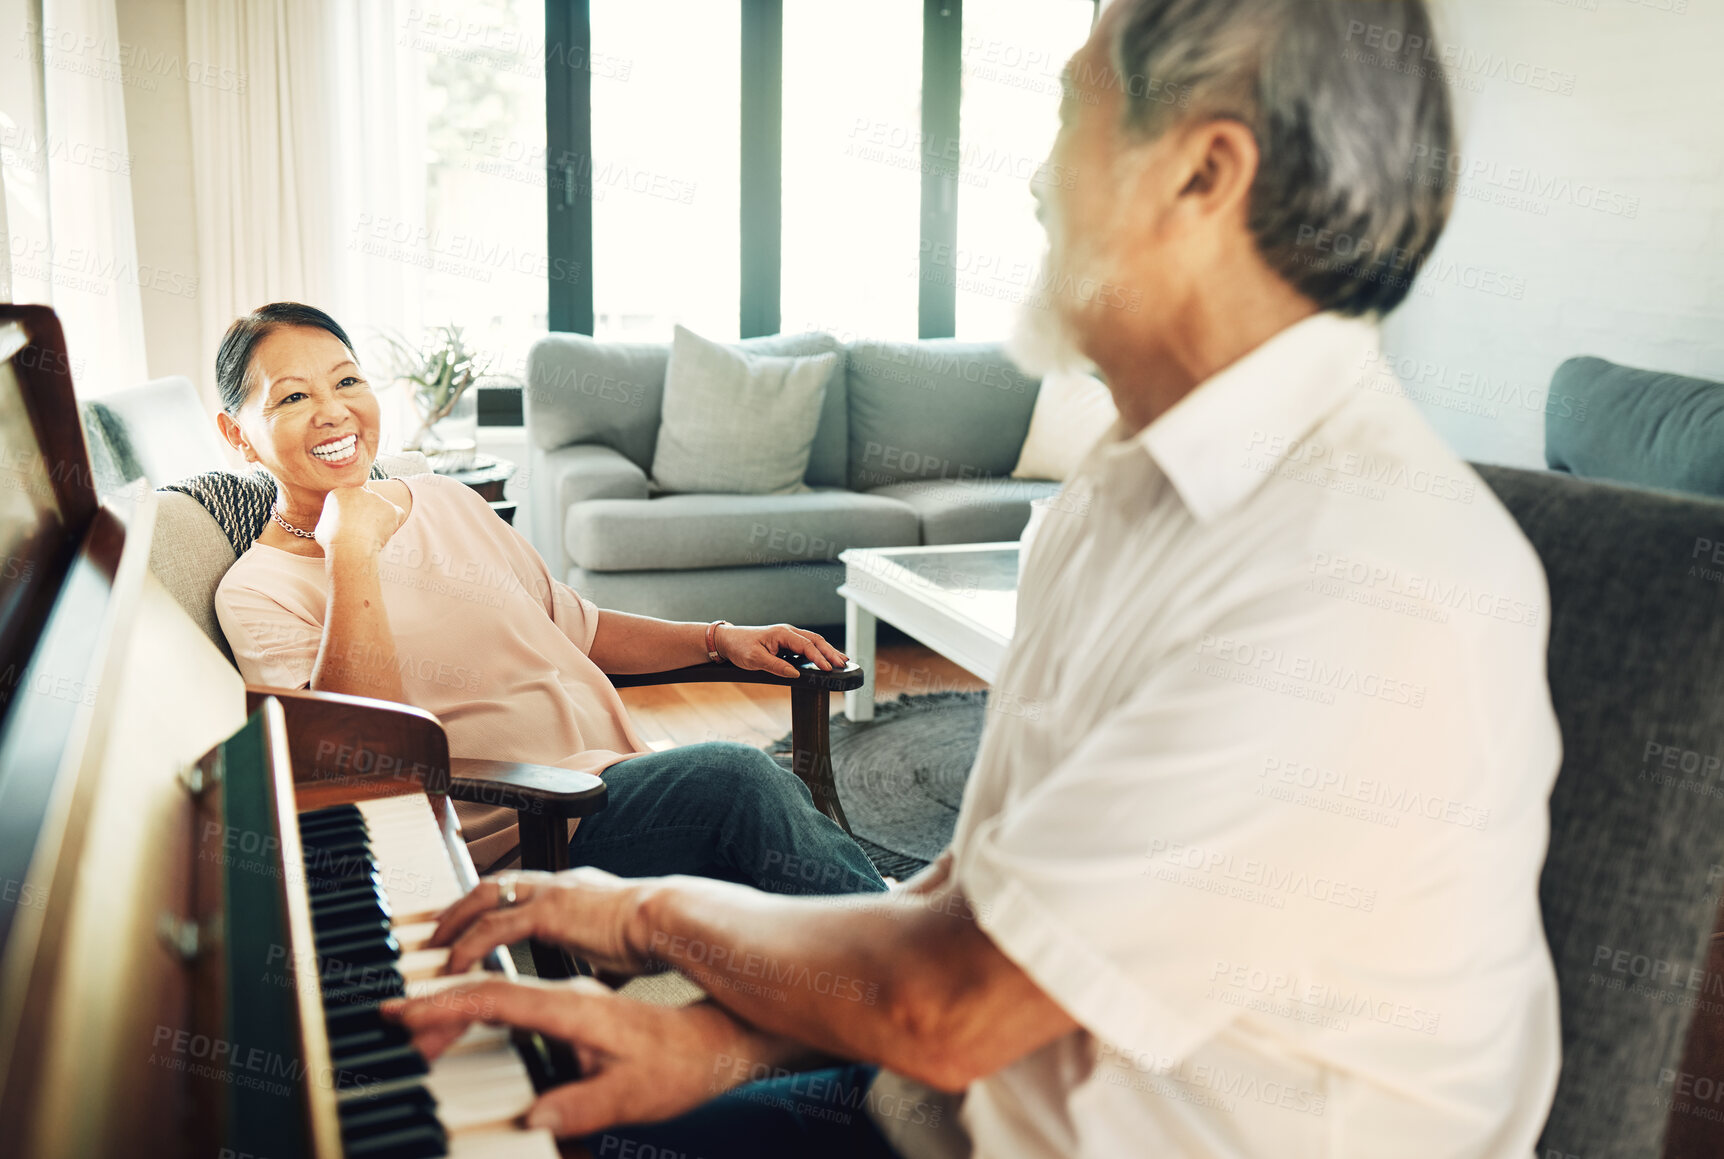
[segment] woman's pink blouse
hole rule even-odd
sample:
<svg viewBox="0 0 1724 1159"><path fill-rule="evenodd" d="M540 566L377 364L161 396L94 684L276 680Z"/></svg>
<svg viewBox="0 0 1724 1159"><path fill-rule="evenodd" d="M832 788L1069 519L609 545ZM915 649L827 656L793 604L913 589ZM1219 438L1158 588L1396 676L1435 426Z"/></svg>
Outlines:
<svg viewBox="0 0 1724 1159"><path fill-rule="evenodd" d="M550 574L542 558L521 534L497 516L473 490L443 475L402 476L414 500L407 518L379 553L379 569L384 602L406 701L434 713L445 726L452 756L521 761L596 773L621 760L650 752L633 726L615 689L588 655L598 626L599 608ZM325 561L255 542L226 574L215 595L216 616L247 682L297 689L309 683L321 644L328 589ZM457 804L471 852L482 873L500 866L519 842L513 812L499 807Z"/></svg>

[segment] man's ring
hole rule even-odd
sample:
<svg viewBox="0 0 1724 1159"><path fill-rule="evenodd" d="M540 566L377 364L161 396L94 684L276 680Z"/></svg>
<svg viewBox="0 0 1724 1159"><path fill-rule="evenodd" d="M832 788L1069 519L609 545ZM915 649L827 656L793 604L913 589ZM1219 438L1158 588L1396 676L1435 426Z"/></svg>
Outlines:
<svg viewBox="0 0 1724 1159"><path fill-rule="evenodd" d="M510 908L515 906L519 900L517 892L518 873L505 873L498 878L500 908Z"/></svg>

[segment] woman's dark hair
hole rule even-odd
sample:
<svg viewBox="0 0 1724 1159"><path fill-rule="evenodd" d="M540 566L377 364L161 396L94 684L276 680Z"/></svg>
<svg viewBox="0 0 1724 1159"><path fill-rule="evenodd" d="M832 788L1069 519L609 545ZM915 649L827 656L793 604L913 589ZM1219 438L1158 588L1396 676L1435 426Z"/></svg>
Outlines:
<svg viewBox="0 0 1724 1159"><path fill-rule="evenodd" d="M330 315L314 307L294 302L278 302L263 306L234 321L225 333L216 357L217 385L222 409L231 415L242 407L250 390L249 380L252 357L258 343L277 329L290 326L310 327L324 330L338 339L353 355L353 346L344 330Z"/></svg>

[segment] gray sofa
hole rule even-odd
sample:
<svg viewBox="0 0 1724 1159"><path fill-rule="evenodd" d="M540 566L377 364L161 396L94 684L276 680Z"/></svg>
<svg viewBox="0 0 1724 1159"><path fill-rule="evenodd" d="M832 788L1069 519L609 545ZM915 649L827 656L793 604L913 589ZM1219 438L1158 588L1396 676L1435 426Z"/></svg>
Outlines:
<svg viewBox="0 0 1724 1159"><path fill-rule="evenodd" d="M1028 520L1030 500L1057 492L1059 483L1011 480L1040 384L1012 367L998 345L946 341L841 343L826 334L776 336L739 342L740 349L761 354L839 353L843 364L829 386L804 481L809 491L792 495L658 494L650 483L669 348L667 344L603 343L581 335L552 334L536 342L529 355L525 397L531 537L554 572L603 607L674 619L833 624L843 620L838 553L848 548L1017 540Z"/></svg>

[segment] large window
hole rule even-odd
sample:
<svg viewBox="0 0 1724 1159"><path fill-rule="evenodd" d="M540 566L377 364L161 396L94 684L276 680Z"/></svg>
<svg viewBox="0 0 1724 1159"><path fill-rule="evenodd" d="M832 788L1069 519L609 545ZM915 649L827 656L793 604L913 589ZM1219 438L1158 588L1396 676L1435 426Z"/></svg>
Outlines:
<svg viewBox="0 0 1724 1159"><path fill-rule="evenodd" d="M422 266L423 320L429 326L462 325L470 342L490 356L500 371L519 370L519 361L530 342L547 328L547 280L554 272L546 250L545 147L546 130L542 51L545 9L542 0L465 0L442 6L435 18L410 19L405 30L423 61L427 126L425 216L431 259Z"/></svg>
<svg viewBox="0 0 1724 1159"><path fill-rule="evenodd" d="M1090 0L1003 1L969 3L964 9L958 231L950 269L956 288L956 336L981 340L1001 338L1009 332L1019 303L1034 293L1034 282L1046 236L1036 220L1030 180L1071 181L1077 176L1041 167L1057 130L1062 68L1089 34L1094 8Z"/></svg>
<svg viewBox="0 0 1724 1159"><path fill-rule="evenodd" d="M823 0L785 0L783 11L782 248L782 331L821 330L847 337L915 338L917 330L918 228L922 165L947 163L927 155L920 130L923 0L870 0L865 8Z"/></svg>
<svg viewBox="0 0 1724 1159"><path fill-rule="evenodd" d="M737 337L739 316L740 12L738 0L602 0L592 5L592 159L581 162L592 200L594 335L607 339L666 340L675 322L718 339Z"/></svg>
<svg viewBox="0 0 1724 1159"><path fill-rule="evenodd" d="M549 208L550 266L575 270L575 282L550 285L552 324L593 331L601 339L664 340L676 322L721 339L771 330L823 329L844 337L1001 339L1008 333L1021 300L1033 293L1044 242L1030 193L1056 129L1062 67L1088 34L1097 9L1092 0L628 0L547 0L548 25L570 64L546 82L550 152Z"/></svg>

